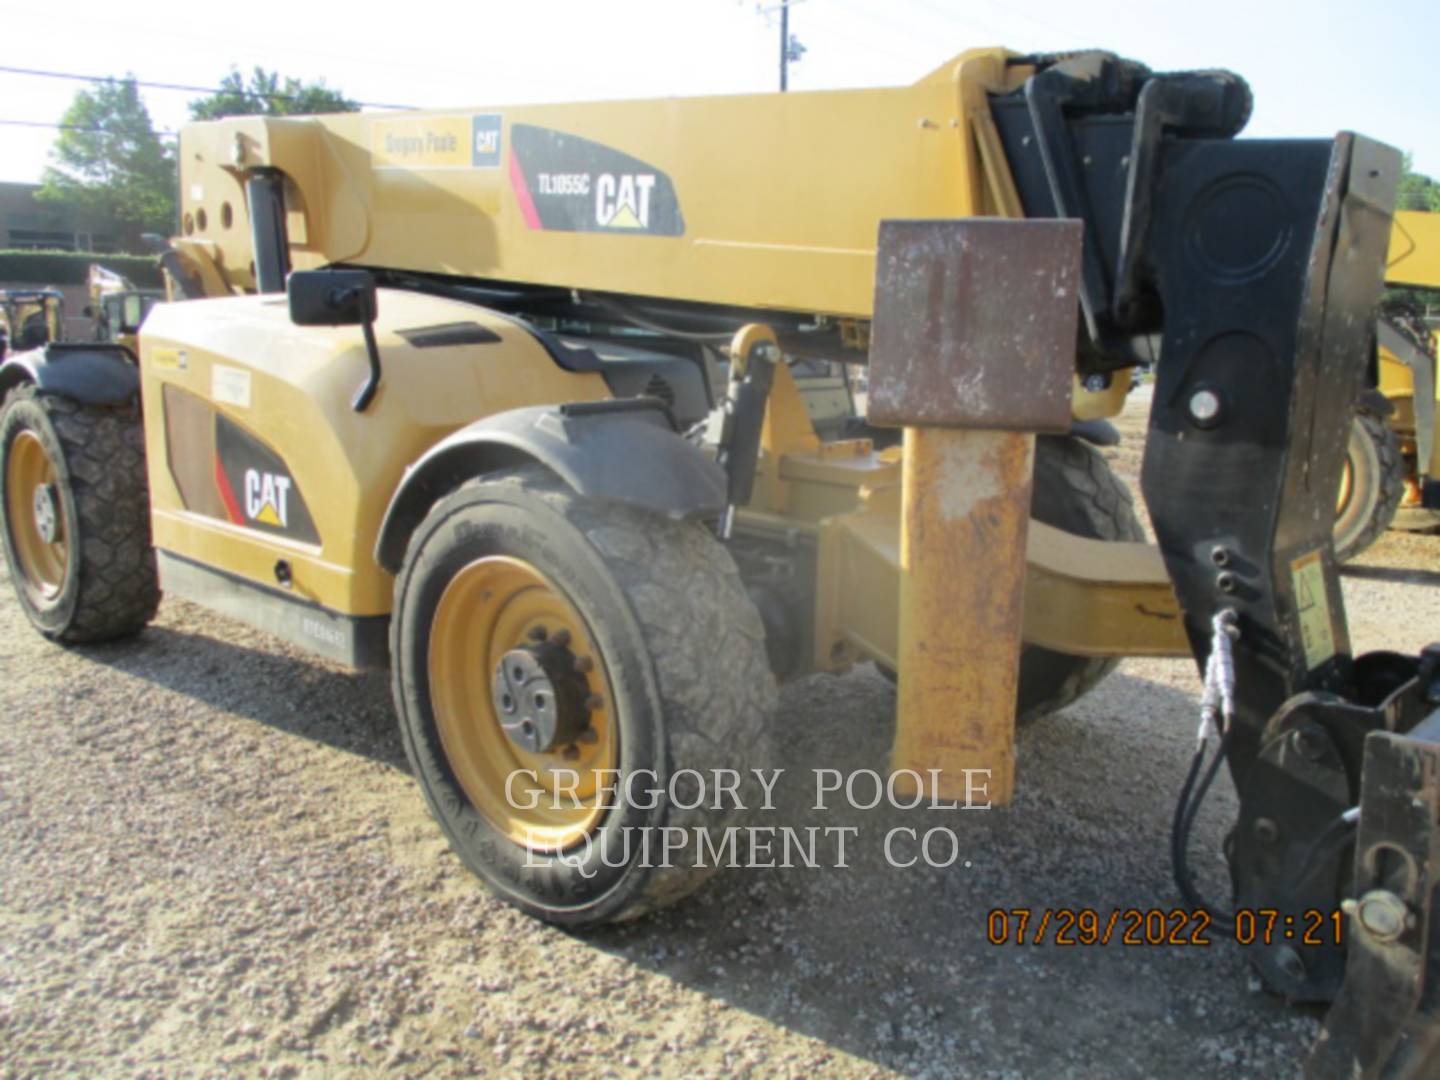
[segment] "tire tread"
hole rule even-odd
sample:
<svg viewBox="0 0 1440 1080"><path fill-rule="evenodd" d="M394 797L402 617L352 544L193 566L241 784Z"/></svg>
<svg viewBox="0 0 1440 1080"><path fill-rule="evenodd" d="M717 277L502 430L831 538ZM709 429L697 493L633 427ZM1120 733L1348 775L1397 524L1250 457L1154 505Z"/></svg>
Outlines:
<svg viewBox="0 0 1440 1080"><path fill-rule="evenodd" d="M79 523L78 545L72 543L72 556L80 558L76 605L66 625L46 635L66 643L100 642L137 634L155 616L160 597L155 557L151 543L149 498L142 424L138 404L116 407L89 406L25 385L11 392L5 404L28 400L45 414L59 443L63 460L55 464L63 482L69 483Z"/></svg>

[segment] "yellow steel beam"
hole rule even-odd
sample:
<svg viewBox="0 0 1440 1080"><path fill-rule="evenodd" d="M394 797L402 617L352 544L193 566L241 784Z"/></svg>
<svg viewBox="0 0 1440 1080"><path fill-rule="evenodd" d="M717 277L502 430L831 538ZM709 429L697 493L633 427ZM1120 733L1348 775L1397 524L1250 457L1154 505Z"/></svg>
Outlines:
<svg viewBox="0 0 1440 1080"><path fill-rule="evenodd" d="M1034 435L1028 432L961 430L906 427L902 490L898 720L890 767L899 774L936 775L938 793L952 798L971 791L971 771L987 773L983 786L991 802L1010 802L1014 786L1014 728L1023 607L1025 537L1031 497Z"/></svg>
<svg viewBox="0 0 1440 1080"><path fill-rule="evenodd" d="M1440 214L1415 211L1400 211L1395 214L1386 269L1386 282L1393 285L1407 285L1430 288L1440 288Z"/></svg>
<svg viewBox="0 0 1440 1080"><path fill-rule="evenodd" d="M998 199L971 190L986 178L999 185L1003 156L981 164L971 130L986 89L1014 89L1029 71L1004 49L969 51L913 85L892 88L652 100L495 106L383 115L360 113L310 117L240 117L185 125L180 142L182 239L213 242L227 285L253 286L244 176L258 167L283 171L292 262L298 269L337 262L760 308L867 318L871 310L876 230L881 217L948 217L1019 210L1012 192ZM445 258L436 258L436 228L446 232ZM764 176L785 176L786 184L756 184Z"/></svg>
<svg viewBox="0 0 1440 1080"><path fill-rule="evenodd" d="M952 797L972 792L971 775L983 772L989 801L1006 804L1014 790L1014 738L1019 662L1023 630L1026 540L1032 490L1035 433L1069 429L1081 234L1078 222L974 221L889 221L882 224L877 262L868 415L873 423L904 426L899 562L898 707L891 766L898 777L930 775L937 794ZM969 140L969 156L980 170L978 143ZM1009 316L1009 307L1028 313L1019 324Z"/></svg>
<svg viewBox="0 0 1440 1080"><path fill-rule="evenodd" d="M1148 544L1097 541L1067 533L1031 519L1027 538L1023 641L1074 655L1187 657L1191 655L1174 593L1157 547ZM818 528L818 546L815 665L823 670L841 667L863 656L895 669L899 658L900 528L896 488L873 491L857 511L826 520Z"/></svg>

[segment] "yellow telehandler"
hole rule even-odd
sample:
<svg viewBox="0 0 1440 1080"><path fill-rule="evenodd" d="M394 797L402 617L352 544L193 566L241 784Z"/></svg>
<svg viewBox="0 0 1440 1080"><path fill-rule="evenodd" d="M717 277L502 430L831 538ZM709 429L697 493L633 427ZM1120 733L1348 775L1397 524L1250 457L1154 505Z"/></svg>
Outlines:
<svg viewBox="0 0 1440 1080"><path fill-rule="evenodd" d="M0 358L10 351L27 350L63 340L64 316L63 312L64 296L57 288L0 290Z"/></svg>
<svg viewBox="0 0 1440 1080"><path fill-rule="evenodd" d="M1394 436L1392 441L1372 437L1381 467L1376 475L1390 474L1389 488L1399 490L1392 499L1388 490L1383 498L1391 505L1389 526L1418 532L1440 526L1440 447L1437 443L1437 410L1440 406L1440 381L1437 377L1437 333L1433 322L1402 304L1387 304L1377 328L1376 390L1384 400L1382 408L1372 407L1372 415L1379 413ZM1388 285L1440 291L1440 214L1401 210L1396 214L1387 262L1386 281ZM1346 469L1347 476L1366 471L1365 463ZM1352 449L1351 462L1359 460ZM1375 515L1383 519L1384 509Z"/></svg>
<svg viewBox="0 0 1440 1080"><path fill-rule="evenodd" d="M776 681L873 660L899 681L892 774L899 788L938 799L1012 797L1016 720L1073 701L1124 655L1192 656L1206 678L1203 737L1176 805L1171 856L1178 888L1196 919L1243 947L1266 985L1295 1002L1334 1002L1310 1074L1427 1077L1440 1056L1440 936L1430 934L1440 866L1440 653L1351 655L1332 533L1346 437L1363 384L1402 160L1394 150L1348 132L1332 140L1236 139L1252 109L1245 81L1222 70L1161 74L1103 51L1044 56L978 48L897 89L290 118L242 117L186 126L179 147L182 229L164 260L176 302L156 305L140 333L140 360L105 344L21 352L0 367L0 466L6 555L19 602L40 632L59 642L97 641L140 631L165 588L355 667L389 666L402 735L420 790L460 859L504 899L571 928L631 918L680 899L709 876L751 800L695 797L698 784L768 766ZM1140 363L1157 372L1141 482L1157 543L1146 544L1128 495L1097 451ZM1227 763L1241 802L1225 851L1233 887L1225 902L1200 897L1190 865L1190 826L1220 767ZM832 416L831 365L868 368L864 415Z"/></svg>
<svg viewBox="0 0 1440 1080"><path fill-rule="evenodd" d="M93 320L95 341L119 344L135 351L138 346L137 334L150 309L166 295L162 289L139 289L127 278L98 264L91 264L87 274L89 302L85 313Z"/></svg>

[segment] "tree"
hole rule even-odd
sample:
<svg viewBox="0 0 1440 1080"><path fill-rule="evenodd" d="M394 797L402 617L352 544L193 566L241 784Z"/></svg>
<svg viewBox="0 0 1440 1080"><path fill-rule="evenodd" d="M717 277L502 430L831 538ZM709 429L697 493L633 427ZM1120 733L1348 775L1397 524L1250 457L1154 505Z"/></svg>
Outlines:
<svg viewBox="0 0 1440 1080"><path fill-rule="evenodd" d="M1411 157L1407 154L1404 159L1402 174L1398 186L1396 208L1402 210L1440 212L1440 183L1429 176L1411 170ZM1397 307L1409 308L1418 313L1425 313L1437 300L1437 290L1407 287L1388 287L1384 294L1385 303Z"/></svg>
<svg viewBox="0 0 1440 1080"><path fill-rule="evenodd" d="M54 164L45 170L37 199L71 207L76 212L112 222L119 232L135 237L140 231L170 232L175 222L175 159L155 131L132 75L122 80L109 79L91 89L79 91L62 119L63 127L50 153Z"/></svg>
<svg viewBox="0 0 1440 1080"><path fill-rule="evenodd" d="M1429 176L1411 171L1407 157L1406 165L1399 184L1397 203L1397 209L1440 212L1440 184Z"/></svg>
<svg viewBox="0 0 1440 1080"><path fill-rule="evenodd" d="M207 97L189 102L191 117L197 120L207 120L240 115L269 115L274 116L358 111L358 104L326 85L323 79L308 84L292 77L284 77L256 66L252 72L248 86L239 72L233 68L221 81L219 91Z"/></svg>

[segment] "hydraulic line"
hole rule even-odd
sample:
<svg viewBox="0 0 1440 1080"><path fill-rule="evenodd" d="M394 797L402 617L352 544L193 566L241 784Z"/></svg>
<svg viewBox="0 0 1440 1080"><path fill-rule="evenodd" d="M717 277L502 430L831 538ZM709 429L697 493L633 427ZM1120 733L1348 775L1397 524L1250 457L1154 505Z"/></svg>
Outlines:
<svg viewBox="0 0 1440 1080"><path fill-rule="evenodd" d="M1234 718L1235 674L1232 651L1233 642L1238 636L1235 610L1227 608L1217 613L1212 620L1212 643L1206 666L1205 681L1196 749L1178 798L1171 830L1171 856L1175 882L1182 896L1191 907L1209 913L1219 929L1227 931L1233 927L1233 915L1216 908L1205 900L1195 884L1188 860L1189 841L1195 820L1221 766L1226 759ZM1218 733L1218 743L1214 757L1206 764L1207 738L1212 733Z"/></svg>

